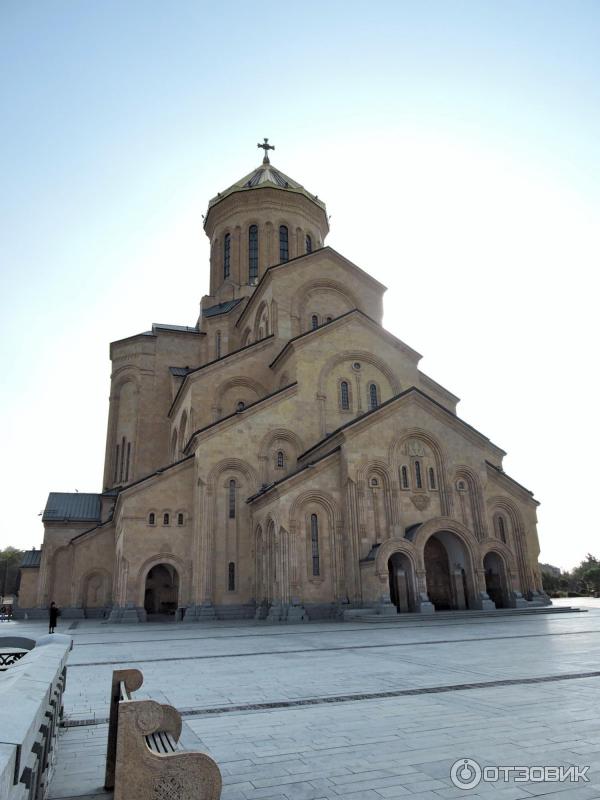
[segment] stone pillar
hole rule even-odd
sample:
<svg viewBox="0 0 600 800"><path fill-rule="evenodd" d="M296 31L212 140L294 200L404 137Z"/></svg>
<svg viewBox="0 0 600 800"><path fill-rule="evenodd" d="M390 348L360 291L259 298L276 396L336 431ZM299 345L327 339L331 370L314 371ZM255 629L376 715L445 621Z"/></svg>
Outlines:
<svg viewBox="0 0 600 800"><path fill-rule="evenodd" d="M429 599L427 591L426 578L426 570L422 569L423 570L416 570L417 594L415 611L419 613L430 614L435 612L435 608Z"/></svg>

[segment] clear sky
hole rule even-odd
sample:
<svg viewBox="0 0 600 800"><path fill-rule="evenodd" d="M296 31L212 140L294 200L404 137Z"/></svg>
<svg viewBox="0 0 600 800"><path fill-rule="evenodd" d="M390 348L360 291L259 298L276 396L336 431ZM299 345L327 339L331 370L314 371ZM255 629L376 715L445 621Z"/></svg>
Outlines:
<svg viewBox="0 0 600 800"><path fill-rule="evenodd" d="M39 546L43 532L39 516L49 491L101 491L109 385L108 342L148 329L152 322L195 324L200 296L208 289L208 246L200 219L208 200L261 162L256 143L267 135L276 146L271 162L325 200L331 217L330 244L388 286L384 325L424 355L421 368L460 397L459 414L507 451L504 468L539 498L540 558L568 569L600 546L595 500L598 489L598 272L600 257L600 2L543 0L371 2L205 2L149 0L1 0L0 5L0 213L2 430L0 546Z"/></svg>

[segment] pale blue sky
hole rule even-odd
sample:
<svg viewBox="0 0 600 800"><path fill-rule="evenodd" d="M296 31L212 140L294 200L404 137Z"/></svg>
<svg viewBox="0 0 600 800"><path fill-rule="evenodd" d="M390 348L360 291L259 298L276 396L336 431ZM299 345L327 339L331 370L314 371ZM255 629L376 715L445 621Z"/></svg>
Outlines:
<svg viewBox="0 0 600 800"><path fill-rule="evenodd" d="M464 399L458 413L508 451L505 468L539 497L542 557L568 568L592 549L600 556L598 530L590 525L586 492L594 492L599 473L590 451L599 445L595 393L598 334L594 282L599 260L600 184L600 6L599 2L309 2L301 3L6 0L0 1L0 225L3 470L3 544L40 545L42 530L38 517L48 490L100 490L108 391L108 342L148 328L153 321L193 324L207 283L207 247L200 218L208 199L260 162L255 143L267 135L277 145L271 161L325 199L332 217L329 243L388 285L385 322L390 330L425 355L421 367Z"/></svg>

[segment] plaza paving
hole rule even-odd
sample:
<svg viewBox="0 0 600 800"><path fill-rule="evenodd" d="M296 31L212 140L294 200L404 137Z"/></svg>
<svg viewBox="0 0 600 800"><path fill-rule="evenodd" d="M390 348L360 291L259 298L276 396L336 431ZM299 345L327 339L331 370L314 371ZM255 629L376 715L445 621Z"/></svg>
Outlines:
<svg viewBox="0 0 600 800"><path fill-rule="evenodd" d="M587 613L512 618L431 620L409 625L328 622L276 627L254 622L192 625L150 623L136 626L109 626L96 621L62 622L61 629L74 637L64 701L67 727L61 732L57 769L51 788L51 798L101 795L103 775L111 670L134 665L144 672L144 685L136 697L149 697L172 704L183 713L185 746L209 752L219 764L224 780L223 800L317 800L321 798L359 800L408 797L412 800L439 800L457 797L514 800L540 795L587 800L600 797L600 602L587 601ZM482 765L589 766L589 782L483 782L467 792L452 785L449 768L459 758L473 758ZM12 623L13 631L43 632L40 622Z"/></svg>

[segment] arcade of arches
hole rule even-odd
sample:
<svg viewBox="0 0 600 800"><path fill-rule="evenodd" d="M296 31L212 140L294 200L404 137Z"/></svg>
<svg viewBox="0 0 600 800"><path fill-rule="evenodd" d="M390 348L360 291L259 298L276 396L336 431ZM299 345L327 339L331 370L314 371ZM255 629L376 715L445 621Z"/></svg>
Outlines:
<svg viewBox="0 0 600 800"><path fill-rule="evenodd" d="M546 604L538 565L537 500L503 470L504 451L457 415L457 397L419 369L420 354L382 327L385 286L326 243L330 223L324 201L270 163L267 154L262 164L210 199L203 226L210 243L206 294L201 300L199 318L190 325L159 325L110 344L112 367L103 482L97 494L50 492L43 516L43 550L28 553L22 569L18 614L43 615L53 599L68 617L103 615L113 623L168 618L189 622L210 619L252 618L291 622L319 618L351 618L353 613L426 613Z"/></svg>

